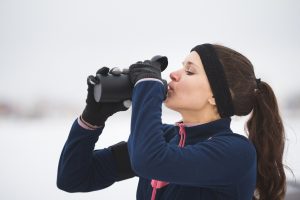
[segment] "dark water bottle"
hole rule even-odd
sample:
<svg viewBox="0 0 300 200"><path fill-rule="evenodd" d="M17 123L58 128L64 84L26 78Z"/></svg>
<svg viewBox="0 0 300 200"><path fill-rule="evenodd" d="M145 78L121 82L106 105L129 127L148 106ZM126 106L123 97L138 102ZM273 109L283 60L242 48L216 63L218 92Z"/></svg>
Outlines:
<svg viewBox="0 0 300 200"><path fill-rule="evenodd" d="M94 89L94 97L96 102L121 102L121 101L125 102L124 105L126 104L126 100L130 105L132 96L132 91L133 89L129 80L128 73L128 69L124 69L121 71L112 69L107 75L97 74L96 73L97 84L95 84ZM168 64L168 60L167 57L158 55L153 57L150 61L152 62L152 64L157 66L161 68L161 72L165 70Z"/></svg>

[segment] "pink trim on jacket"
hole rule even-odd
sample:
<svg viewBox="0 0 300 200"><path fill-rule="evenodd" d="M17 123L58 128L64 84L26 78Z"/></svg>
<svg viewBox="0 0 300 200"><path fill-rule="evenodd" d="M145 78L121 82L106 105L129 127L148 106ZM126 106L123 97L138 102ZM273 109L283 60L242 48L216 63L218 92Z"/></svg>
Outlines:
<svg viewBox="0 0 300 200"><path fill-rule="evenodd" d="M155 200L156 193L157 189L164 187L170 183L162 181L152 179L151 181L151 185L153 188L152 193L151 200ZM181 122L175 124L179 126L179 130L180 140L178 146L181 148L183 148L185 144L186 136L186 132L184 126L185 125Z"/></svg>

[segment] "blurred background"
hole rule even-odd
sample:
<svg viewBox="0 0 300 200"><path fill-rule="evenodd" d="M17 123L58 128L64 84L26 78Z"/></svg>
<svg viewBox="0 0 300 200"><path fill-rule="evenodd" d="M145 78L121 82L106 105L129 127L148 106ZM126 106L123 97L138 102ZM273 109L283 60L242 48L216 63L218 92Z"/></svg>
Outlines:
<svg viewBox="0 0 300 200"><path fill-rule="evenodd" d="M56 189L56 173L59 156L73 121L80 115L85 105L87 76L94 73L102 66L126 68L136 61L148 59L157 54L166 55L169 59L169 65L162 77L169 80L169 73L181 67L181 63L192 47L202 43L217 43L233 48L248 57L254 65L257 77L267 82L272 86L277 97L286 130L286 148L283 162L292 169L294 175L287 170L288 184L287 200L300 199L300 160L298 155L300 151L299 137L300 123L300 67L300 2L296 0L210 1L172 1L168 0L136 1L56 0L0 0L0 156L1 160L0 171L0 199L6 200L27 199L61 200L78 199L115 199L121 197L134 200L138 178L135 178L115 184L105 190L89 193L70 194ZM107 147L122 140L127 140L129 134L130 110L115 115L108 120L106 127L97 144L97 148ZM180 119L178 114L163 108L163 122L172 123ZM234 116L232 124L234 131L243 134L243 128L246 117L238 118Z"/></svg>

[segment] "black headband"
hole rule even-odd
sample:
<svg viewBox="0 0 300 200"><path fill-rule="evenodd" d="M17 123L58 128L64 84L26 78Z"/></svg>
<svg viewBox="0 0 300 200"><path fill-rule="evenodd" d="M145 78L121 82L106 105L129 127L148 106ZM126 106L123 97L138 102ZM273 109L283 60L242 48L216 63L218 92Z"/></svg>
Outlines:
<svg viewBox="0 0 300 200"><path fill-rule="evenodd" d="M210 85L216 102L217 108L219 113L222 118L227 117L233 116L234 114L234 109L232 99L227 81L225 75L224 71L223 66L219 60L217 55L212 45L210 44L203 44L195 47L190 51L196 51L200 57L200 58L202 62Z"/></svg>

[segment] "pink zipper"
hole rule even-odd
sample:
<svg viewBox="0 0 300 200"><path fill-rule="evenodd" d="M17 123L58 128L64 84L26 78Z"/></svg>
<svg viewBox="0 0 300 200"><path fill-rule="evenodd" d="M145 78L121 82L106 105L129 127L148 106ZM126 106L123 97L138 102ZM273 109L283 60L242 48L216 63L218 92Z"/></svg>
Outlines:
<svg viewBox="0 0 300 200"><path fill-rule="evenodd" d="M159 189L163 187L164 187L170 183L162 181L152 179L151 181L151 185L153 189L152 192L151 200L155 200L156 193L157 189ZM180 140L178 146L181 148L183 148L185 144L186 136L186 132L184 128L184 124L182 123L177 123L177 124L179 127Z"/></svg>

